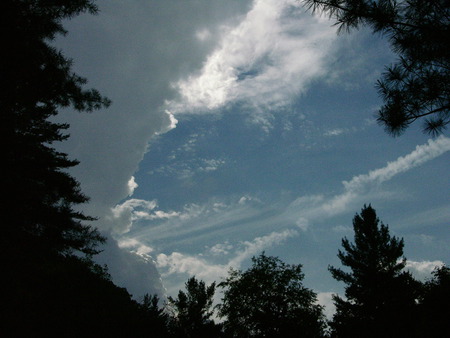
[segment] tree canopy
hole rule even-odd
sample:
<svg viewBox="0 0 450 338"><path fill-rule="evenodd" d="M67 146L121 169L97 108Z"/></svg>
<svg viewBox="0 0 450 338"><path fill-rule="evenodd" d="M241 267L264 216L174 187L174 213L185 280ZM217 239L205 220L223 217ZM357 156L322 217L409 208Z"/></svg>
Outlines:
<svg viewBox="0 0 450 338"><path fill-rule="evenodd" d="M407 1L397 0L304 0L307 7L313 11L324 12L332 18L339 27L339 31L355 29L364 26L370 27L373 31L387 37L393 50L398 56L397 62L387 67L381 78L376 85L379 93L384 102L378 113L378 122L385 127L386 131L394 135L399 135L411 124L419 119L424 120L423 131L432 134L437 134L445 130L450 120L450 47L447 40L450 35L450 2L446 0L434 0L430 1L412 0Z"/></svg>
<svg viewBox="0 0 450 338"><path fill-rule="evenodd" d="M253 265L246 271L232 269L226 279L218 285L224 289L222 302L219 306L219 315L225 318L224 324L225 332L233 337L322 337L324 326L324 320L322 312L322 307L316 304L316 294L311 290L303 286L302 282L304 275L301 270L301 265L292 265L286 264L276 257L266 256L263 252L260 256L252 258Z"/></svg>

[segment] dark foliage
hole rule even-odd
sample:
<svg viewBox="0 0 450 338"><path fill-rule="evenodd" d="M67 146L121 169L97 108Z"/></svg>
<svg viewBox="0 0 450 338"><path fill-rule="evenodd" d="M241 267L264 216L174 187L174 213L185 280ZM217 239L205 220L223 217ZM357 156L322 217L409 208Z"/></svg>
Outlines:
<svg viewBox="0 0 450 338"><path fill-rule="evenodd" d="M409 273L403 271L406 261L403 255L403 240L390 236L388 227L379 221L374 209L370 205L364 207L359 215L355 215L353 220L354 238L353 244L346 237L342 241L343 251L339 250L338 256L344 266L348 267L352 271L346 272L336 267L328 267L334 279L346 283L345 291L346 301L337 295L333 298L337 309L332 322L334 335L340 337L406 337L411 336L412 325L411 324L420 290L420 283L414 280Z"/></svg>
<svg viewBox="0 0 450 338"><path fill-rule="evenodd" d="M2 286L2 314L0 332L1 337L161 337L165 337L167 332L166 326L161 325L160 319L146 303L140 304L133 300L125 289L115 286L110 280L105 268L97 265L86 259L69 256L65 257L53 254L46 255L40 254L33 257L15 252L16 256L10 259L4 260L3 271L4 276Z"/></svg>
<svg viewBox="0 0 450 338"><path fill-rule="evenodd" d="M172 314L172 319L170 325L172 333L176 337L208 338L219 337L221 334L221 327L215 324L211 318L213 314L213 298L215 291L215 282L207 287L203 281L196 280L195 276L189 279L185 284L186 292L180 290L176 299L169 297L169 307Z"/></svg>
<svg viewBox="0 0 450 338"><path fill-rule="evenodd" d="M96 245L104 240L97 231L85 223L94 219L76 210L75 206L89 200L80 190L78 182L67 173L67 169L76 165L78 161L70 160L66 154L56 151L52 146L53 142L63 141L69 136L62 132L68 128L67 124L55 123L50 120L61 108L72 107L80 111L91 111L108 105L109 101L94 90L82 89L87 80L73 73L71 69L71 61L50 44L57 34L66 34L61 22L83 12L96 13L97 9L92 1L70 0L5 0L0 2L0 18L3 47L0 57L0 107L2 135L4 139L5 150L3 160L5 171L2 176L2 187L5 198L2 202L4 245L22 245L24 250L35 251L34 244L61 254L70 254L75 250L90 255L97 253Z"/></svg>
<svg viewBox="0 0 450 338"><path fill-rule="evenodd" d="M323 336L324 323L322 311L322 307L316 304L316 294L303 286L302 281L304 276L301 270L301 265L290 265L286 264L276 257L268 257L264 253L257 257L252 258L253 266L246 271L231 270L228 277L218 285L224 289L222 302L219 306L219 315L225 318L224 327L227 334L233 337L319 337Z"/></svg>
<svg viewBox="0 0 450 338"><path fill-rule="evenodd" d="M412 123L419 119L424 119L423 131L435 135L442 132L447 126L450 121L450 47L447 40L450 35L450 2L446 0L433 0L429 1L413 0L406 1L396 0L379 0L375 1L361 0L305 0L307 7L313 11L323 11L336 21L340 31L366 26L387 37L393 50L399 57L396 63L388 67L382 77L377 83L377 88L385 103L378 112L378 120L388 132L394 135L399 135Z"/></svg>
<svg viewBox="0 0 450 338"><path fill-rule="evenodd" d="M447 266L443 266L433 271L433 278L424 284L423 292L418 309L415 323L417 328L415 334L416 337L445 337L450 335L450 329L448 324L448 320L450 317L450 309L449 305L450 295L450 268Z"/></svg>

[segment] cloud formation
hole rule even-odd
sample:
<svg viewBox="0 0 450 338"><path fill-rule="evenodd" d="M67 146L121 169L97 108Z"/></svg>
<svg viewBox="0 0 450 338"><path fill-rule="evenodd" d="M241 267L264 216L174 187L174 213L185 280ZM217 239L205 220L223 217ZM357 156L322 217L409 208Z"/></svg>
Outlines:
<svg viewBox="0 0 450 338"><path fill-rule="evenodd" d="M220 278L225 277L230 268L239 269L243 262L260 253L271 246L278 245L287 239L298 235L298 231L288 229L281 232L273 232L265 236L257 237L251 241L244 241L237 244L236 248L227 243L220 243L215 245L210 252L215 256L219 250L223 254L231 256L225 264L215 264L207 261L212 258L204 254L202 256L182 254L178 252L174 252L169 255L163 254L159 254L156 259L158 267L166 271L164 275L183 274L194 275L208 282L213 282ZM236 250L232 251L233 247Z"/></svg>
<svg viewBox="0 0 450 338"><path fill-rule="evenodd" d="M363 198L373 197L377 193L374 188L400 174L410 170L427 162L441 155L450 150L450 138L442 136L436 139L430 139L426 144L417 146L415 150L408 154L400 157L392 162L388 162L386 166L378 169L373 170L366 174L359 175L354 177L348 181L343 181L344 191L341 193L327 198L323 195L306 196L300 197L293 201L287 209L286 214L290 217L297 217L298 224L305 224L309 221L328 218L346 211Z"/></svg>
<svg viewBox="0 0 450 338"><path fill-rule="evenodd" d="M234 102L243 102L255 112L261 107L273 109L283 107L296 95L304 91L313 80L324 75L326 71L326 62L330 61L332 43L335 38L335 29L331 28L328 21L305 13L301 3L293 0L254 0L251 9L237 26L226 29L218 46L207 58L199 73L190 76L174 84L181 96L181 101L171 103L170 110L176 113L200 113L214 110ZM268 121L260 117L264 122Z"/></svg>

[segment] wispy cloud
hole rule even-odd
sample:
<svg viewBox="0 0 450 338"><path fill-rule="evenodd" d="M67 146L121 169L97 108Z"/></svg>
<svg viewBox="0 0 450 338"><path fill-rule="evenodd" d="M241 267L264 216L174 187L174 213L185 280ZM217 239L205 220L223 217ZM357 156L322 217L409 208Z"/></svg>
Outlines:
<svg viewBox="0 0 450 338"><path fill-rule="evenodd" d="M346 191L351 192L358 192L362 189L372 184L379 184L390 179L394 176L403 172L405 172L441 155L450 150L450 139L446 137L442 136L435 140L430 139L427 144L417 146L415 150L406 156L400 157L393 162L389 162L385 167L371 171L367 174L357 176L348 181L343 182Z"/></svg>
<svg viewBox="0 0 450 338"><path fill-rule="evenodd" d="M118 233L128 232L126 239L119 241L120 245L137 253L153 253L159 268L165 276L182 275L194 275L207 281L211 282L225 275L230 267L240 267L253 256L268 248L281 245L290 238L314 231L315 226L338 215L357 210L363 201L371 200L380 193L379 186L398 175L414 168L441 155L450 150L450 139L441 137L416 147L410 154L400 157L381 168L354 177L347 181L343 181L342 192L334 195L311 195L297 198L284 207L280 206L275 207L254 196L246 195L227 200L213 199L204 204L191 204L184 206L181 210L169 211L159 210L156 200L149 201L131 199L115 207L113 213L117 219L123 221ZM408 267L420 272L430 269L431 263L410 261ZM347 226L336 225L331 229L334 233L352 231ZM133 229L133 224L139 222L146 225ZM205 248L205 242L211 246Z"/></svg>
<svg viewBox="0 0 450 338"><path fill-rule="evenodd" d="M142 220L153 220L168 219L174 217L180 216L180 213L172 211L167 212L159 210L154 210L158 207L156 199L150 201L139 199L129 199L124 202L115 206L111 210L112 213L110 217L112 227L110 230L116 234L123 234L128 232L131 228L134 222Z"/></svg>
<svg viewBox="0 0 450 338"><path fill-rule="evenodd" d="M294 230L286 230L279 232L273 232L264 236L258 237L251 241L244 241L237 244L235 251L232 252L233 247L228 243L218 243L208 252L214 256L217 252L217 248L222 253L232 257L224 264L215 264L211 262L211 258L207 254L197 255L191 255L174 252L169 255L163 254L158 255L156 261L158 267L164 270L164 275L181 274L195 275L209 282L213 282L219 278L225 277L230 268L239 269L243 262L272 246L280 244L287 239L298 235L298 232Z"/></svg>
<svg viewBox="0 0 450 338"><path fill-rule="evenodd" d="M217 49L208 56L200 72L174 84L181 96L181 102L171 102L169 109L175 113L198 113L214 110L233 102L244 102L251 110L258 111L257 107L278 108L290 101L292 97L304 91L312 80L324 75L326 70L325 61L331 54L332 41L336 38L334 28L330 28L329 21L305 13L299 2L292 0L254 0L252 8L238 25L226 30ZM259 117L266 124L270 122L266 119Z"/></svg>
<svg viewBox="0 0 450 338"><path fill-rule="evenodd" d="M384 167L370 171L369 173L356 176L348 181L342 181L344 189L342 193L329 197L324 195L306 196L301 197L292 202L285 213L291 217L296 217L303 224L309 220L325 219L349 210L355 202L359 202L362 198L366 198L376 194L376 187L398 175L414 168L441 155L450 150L450 138L442 136L436 139L430 139L426 144L417 146L416 149L407 155L398 158L394 161L389 163Z"/></svg>
<svg viewBox="0 0 450 338"><path fill-rule="evenodd" d="M341 193L329 196L321 194L298 197L284 208L270 206L253 196L245 195L229 202L213 199L203 205L195 204L186 205L182 210L159 210L156 200L148 201L136 199L130 199L112 208L112 217L117 225L115 232L119 234L128 232L134 223L144 221L149 223L159 221L151 227L146 227L134 234L142 238L146 237L159 241L163 240L180 241L191 236L205 236L213 233L230 234L236 231L250 233L252 229L262 231L272 231L276 228L280 229L293 228L307 231L316 223L346 212L354 210L362 203L377 197L388 198L391 192L379 189L382 184L396 176L435 158L450 150L450 138L440 137L417 147L414 151L389 163L384 167L373 170L366 174L357 175L347 181L343 181L343 189ZM215 170L223 161L205 161L204 170L209 171ZM235 224L243 224L238 229Z"/></svg>

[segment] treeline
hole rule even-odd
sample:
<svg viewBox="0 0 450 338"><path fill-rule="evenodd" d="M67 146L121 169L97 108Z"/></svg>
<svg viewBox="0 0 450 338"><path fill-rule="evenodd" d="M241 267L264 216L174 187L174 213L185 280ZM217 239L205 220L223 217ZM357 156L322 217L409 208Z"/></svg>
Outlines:
<svg viewBox="0 0 450 338"><path fill-rule="evenodd" d="M345 283L345 298L335 295L336 312L330 322L325 319L322 306L318 304L316 293L303 285L304 275L300 264L287 264L278 258L262 254L252 258L252 265L245 271L230 269L229 274L217 284L207 285L193 276L185 284L185 290L180 290L176 298L168 297L165 301L146 294L140 302L133 300L127 290L112 283L105 267L98 266L89 258L81 258L74 255L58 255L41 248L32 255L12 251L5 269L7 273L2 294L3 317L2 336L33 337L55 336L60 337L260 337L444 337L450 333L448 327L450 291L450 269L445 266L437 268L426 282L417 281L405 268L406 261L403 255L403 240L390 236L388 227L379 221L373 208L366 205L353 219L354 238L353 243L344 237L338 256L347 271L334 267L328 267L334 279ZM221 290L221 300L214 304L217 290Z"/></svg>
<svg viewBox="0 0 450 338"><path fill-rule="evenodd" d="M252 259L253 265L245 271L231 269L227 277L217 285L222 291L221 301L213 307L213 299L217 283L208 285L192 276L185 284L185 291L180 291L176 299L170 297L164 307L159 309L159 318L167 322L167 337L444 337L450 334L448 326L450 291L450 269L445 266L437 267L428 281L422 282L415 279L405 268L406 260L403 256L403 240L390 236L388 227L380 222L372 206L365 206L354 218L353 225L355 235L352 243L346 237L342 241L343 250L338 253L343 266L348 267L347 272L339 268L328 267L334 279L345 283L345 298L333 295L336 312L331 320L327 321L323 313L323 307L317 303L317 294L303 285L302 265L288 265L276 257L267 256L263 253Z"/></svg>

